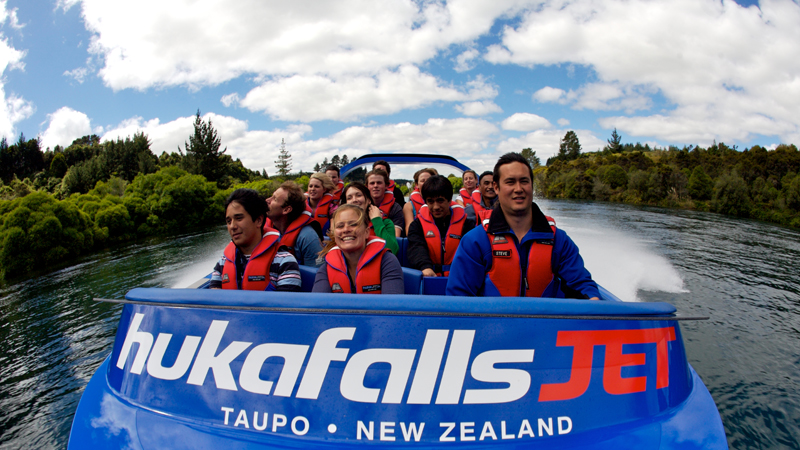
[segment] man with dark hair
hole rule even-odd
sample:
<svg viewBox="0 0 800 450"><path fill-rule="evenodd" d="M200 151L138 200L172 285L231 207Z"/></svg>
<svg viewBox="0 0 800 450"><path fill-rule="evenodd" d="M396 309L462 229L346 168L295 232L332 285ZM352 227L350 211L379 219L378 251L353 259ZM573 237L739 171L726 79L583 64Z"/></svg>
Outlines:
<svg viewBox="0 0 800 450"><path fill-rule="evenodd" d="M437 175L429 178L421 188L421 195L426 203L420 209L416 219L410 224L408 235L408 258L413 268L421 270L424 276L448 276L450 271L450 265L463 236L475 226L475 221L467 218L463 206L456 204L452 204L453 188L451 182L445 176Z"/></svg>
<svg viewBox="0 0 800 450"><path fill-rule="evenodd" d="M405 204L405 198L403 194L401 189L396 185L394 181L389 178L389 180L387 183L387 189L393 194L395 201L402 209ZM379 169L385 171L390 178L391 170L389 163L384 160L380 160L373 163L373 170Z"/></svg>
<svg viewBox="0 0 800 450"><path fill-rule="evenodd" d="M498 197L498 206L491 211L489 220L465 236L453 260L446 291L447 295L474 296L505 296L560 297L599 299L599 289L586 269L577 247L564 231L556 228L554 219L544 215L533 201L532 182L532 171L527 160L517 153L508 153L500 158L495 166L493 174L493 185Z"/></svg>
<svg viewBox="0 0 800 450"><path fill-rule="evenodd" d="M479 225L483 220L488 219L497 200L497 195L493 183L494 177L492 171L484 171L478 179L478 189L472 192L472 203L465 208L468 217L473 218Z"/></svg>
<svg viewBox="0 0 800 450"><path fill-rule="evenodd" d="M328 175L335 186L334 190L330 193L333 195L333 202L336 206L340 203L340 199L342 191L344 187L344 183L340 178L340 168L337 166L332 164L327 166L325 170L325 174Z"/></svg>
<svg viewBox="0 0 800 450"><path fill-rule="evenodd" d="M266 218L266 204L256 191L251 189L237 189L225 201L225 215L227 226L232 242L228 244L222 257L214 267L209 288L217 289L300 291L301 279L297 262L288 249L279 242L280 237L277 231L264 225Z"/></svg>
<svg viewBox="0 0 800 450"><path fill-rule="evenodd" d="M405 219L404 219L402 207L395 201L395 197L387 190L387 186L389 179L388 173L381 169L374 169L366 174L366 182L373 204L379 208L384 218L390 219L395 224L395 235L400 238L404 231Z"/></svg>
<svg viewBox="0 0 800 450"><path fill-rule="evenodd" d="M298 263L302 265L317 267L322 263L317 261L317 257L321 249L321 228L318 222L313 220L311 211L308 207L301 187L292 181L286 181L266 200L267 210L267 225L275 228L281 235L281 244L287 246L297 259Z"/></svg>

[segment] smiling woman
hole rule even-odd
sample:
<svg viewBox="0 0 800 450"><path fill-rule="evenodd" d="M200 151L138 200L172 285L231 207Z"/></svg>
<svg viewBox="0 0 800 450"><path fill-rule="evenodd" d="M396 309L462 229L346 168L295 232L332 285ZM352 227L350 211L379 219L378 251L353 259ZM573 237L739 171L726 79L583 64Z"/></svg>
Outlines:
<svg viewBox="0 0 800 450"><path fill-rule="evenodd" d="M359 206L344 204L336 211L332 219L333 236L321 253L326 260L318 270L314 283L313 292L392 294L404 294L402 269L398 260L386 247L385 241L379 238L369 239L368 216Z"/></svg>

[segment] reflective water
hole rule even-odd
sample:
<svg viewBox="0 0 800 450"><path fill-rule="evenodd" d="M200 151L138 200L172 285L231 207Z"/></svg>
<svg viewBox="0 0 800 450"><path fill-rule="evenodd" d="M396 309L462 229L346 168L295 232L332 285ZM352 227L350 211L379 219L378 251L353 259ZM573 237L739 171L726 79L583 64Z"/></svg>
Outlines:
<svg viewBox="0 0 800 450"><path fill-rule="evenodd" d="M709 321L681 323L690 359L718 404L731 448L800 448L800 391L797 380L800 369L800 233L766 224L707 214L608 204L540 201L543 210L554 217L580 247L588 267L598 281L627 301L665 301L675 304L682 314L711 316ZM127 290L137 286L186 286L210 270L228 239L223 228L197 235L133 245L92 256L81 263L46 276L5 287L0 292L0 448L65 448L72 418L84 386L110 349L116 329L120 306L93 302L92 297L121 298Z"/></svg>

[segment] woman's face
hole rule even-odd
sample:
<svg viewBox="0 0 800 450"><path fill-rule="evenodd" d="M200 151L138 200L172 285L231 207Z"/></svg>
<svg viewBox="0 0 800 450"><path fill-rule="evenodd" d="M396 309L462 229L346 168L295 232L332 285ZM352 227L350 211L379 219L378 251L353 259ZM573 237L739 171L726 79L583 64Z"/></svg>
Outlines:
<svg viewBox="0 0 800 450"><path fill-rule="evenodd" d="M424 172L418 175L417 188L421 188L424 184L431 176L431 174L427 172Z"/></svg>
<svg viewBox="0 0 800 450"><path fill-rule="evenodd" d="M360 190L356 188L352 188L347 190L346 194L345 203L350 204L361 207L362 209L366 210L368 205L368 200Z"/></svg>
<svg viewBox="0 0 800 450"><path fill-rule="evenodd" d="M307 191L309 198L315 201L319 200L323 196L324 192L324 188L322 182L316 178L312 178L309 182L308 187L308 191Z"/></svg>
<svg viewBox="0 0 800 450"><path fill-rule="evenodd" d="M469 173L464 174L463 179L463 184L464 188L471 192L475 190L477 186L477 180L475 176L471 172Z"/></svg>
<svg viewBox="0 0 800 450"><path fill-rule="evenodd" d="M348 253L363 252L366 246L367 237L369 233L365 225L358 225L358 212L348 209L337 215L333 225L334 229L334 237L336 245L344 252Z"/></svg>

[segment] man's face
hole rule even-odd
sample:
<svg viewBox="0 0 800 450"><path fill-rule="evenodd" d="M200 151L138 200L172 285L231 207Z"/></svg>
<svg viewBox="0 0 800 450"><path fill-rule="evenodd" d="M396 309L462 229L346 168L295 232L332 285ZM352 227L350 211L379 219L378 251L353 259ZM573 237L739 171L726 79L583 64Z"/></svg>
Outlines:
<svg viewBox="0 0 800 450"><path fill-rule="evenodd" d="M450 201L443 197L440 196L435 198L431 197L425 198L425 203L428 207L432 215L435 219L439 219L450 215Z"/></svg>
<svg viewBox="0 0 800 450"><path fill-rule="evenodd" d="M480 180L479 190L481 194L484 198L490 199L494 199L497 195L493 185L493 175L486 175Z"/></svg>
<svg viewBox="0 0 800 450"><path fill-rule="evenodd" d="M528 212L531 208L533 196L532 191L532 181L529 168L525 164L518 162L501 165L499 169L499 181L493 184L498 193L500 205L505 213L518 214L523 214Z"/></svg>
<svg viewBox="0 0 800 450"><path fill-rule="evenodd" d="M282 215L287 214L291 211L291 207L285 206L288 199L288 195L281 187L273 193L273 195L266 200L268 206L267 217L274 221L280 218Z"/></svg>
<svg viewBox="0 0 800 450"><path fill-rule="evenodd" d="M372 175L368 177L368 181L367 186L369 190L372 197L373 203L377 206L381 205L384 195L386 191L386 185L385 181L383 177L379 175Z"/></svg>
<svg viewBox="0 0 800 450"><path fill-rule="evenodd" d="M235 245L244 251L251 251L260 241L262 236L261 231L263 224L263 220L261 216L254 222L249 214L242 205L237 202L231 202L228 206L226 212L226 222L228 231Z"/></svg>
<svg viewBox="0 0 800 450"><path fill-rule="evenodd" d="M338 173L334 170L328 170L324 173L330 177L334 185L338 184L339 182L339 177Z"/></svg>

